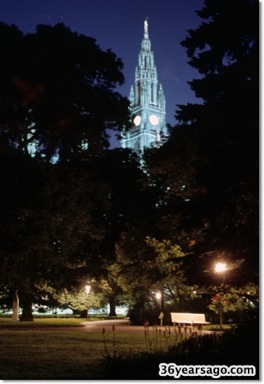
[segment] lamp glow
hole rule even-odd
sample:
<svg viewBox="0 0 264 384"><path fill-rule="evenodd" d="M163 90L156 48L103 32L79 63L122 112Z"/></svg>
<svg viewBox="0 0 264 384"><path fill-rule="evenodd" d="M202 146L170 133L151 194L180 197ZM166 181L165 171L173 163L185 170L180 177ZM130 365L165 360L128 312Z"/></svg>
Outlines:
<svg viewBox="0 0 264 384"><path fill-rule="evenodd" d="M161 298L161 293L159 292L157 292L156 295L155 295L157 300L160 300Z"/></svg>
<svg viewBox="0 0 264 384"><path fill-rule="evenodd" d="M222 262L219 262L215 264L215 272L217 273L221 273L226 271L227 269L226 263Z"/></svg>
<svg viewBox="0 0 264 384"><path fill-rule="evenodd" d="M85 291L87 295L90 293L91 287L90 285L86 285L85 287Z"/></svg>

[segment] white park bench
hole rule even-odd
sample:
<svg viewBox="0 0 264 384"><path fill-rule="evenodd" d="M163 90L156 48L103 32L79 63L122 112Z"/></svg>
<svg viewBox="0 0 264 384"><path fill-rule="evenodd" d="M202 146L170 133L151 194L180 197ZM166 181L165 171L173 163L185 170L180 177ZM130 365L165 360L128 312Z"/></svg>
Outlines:
<svg viewBox="0 0 264 384"><path fill-rule="evenodd" d="M197 325L199 330L202 330L202 326L211 323L206 321L205 314L187 313L179 313L171 312L171 320L173 324L173 326L178 326L180 332L180 327L182 326L186 327L187 326L191 326L191 328L192 328Z"/></svg>

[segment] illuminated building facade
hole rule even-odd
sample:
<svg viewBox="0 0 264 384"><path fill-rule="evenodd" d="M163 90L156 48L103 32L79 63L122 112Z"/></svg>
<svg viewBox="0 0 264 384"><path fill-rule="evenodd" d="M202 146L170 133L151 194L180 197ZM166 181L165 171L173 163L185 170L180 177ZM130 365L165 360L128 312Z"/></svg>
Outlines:
<svg viewBox="0 0 264 384"><path fill-rule="evenodd" d="M151 42L149 38L148 21L144 20L144 36L141 44L141 48L138 59L138 64L135 71L135 83L131 87L129 96L131 115L133 126L127 131L122 133L121 144L121 148L130 148L140 155L144 153L144 148L158 147L162 145L167 136L167 129L165 121L166 113L166 102L162 86L158 81L157 71L151 46Z"/></svg>

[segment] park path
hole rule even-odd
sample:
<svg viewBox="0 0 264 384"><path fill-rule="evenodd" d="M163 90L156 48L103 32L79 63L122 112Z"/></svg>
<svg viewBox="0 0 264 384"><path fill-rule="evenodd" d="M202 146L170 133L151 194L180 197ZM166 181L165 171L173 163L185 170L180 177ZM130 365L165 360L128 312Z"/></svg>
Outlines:
<svg viewBox="0 0 264 384"><path fill-rule="evenodd" d="M102 332L104 328L106 332L113 331L113 325L116 332L135 333L140 333L144 334L146 329L144 325L131 325L129 320L123 319L113 319L109 320L89 321L82 323L82 329L86 331L97 332ZM157 329L158 331L162 331L168 330L168 326L164 326L162 327L158 326ZM209 334L213 331L207 331L203 330L198 332L198 334ZM154 331L156 330L153 326L149 326L147 331ZM170 330L174 333L175 329L173 326L169 326ZM177 327L176 330L177 333Z"/></svg>
<svg viewBox="0 0 264 384"><path fill-rule="evenodd" d="M46 326L36 327L29 324L25 327L12 327L6 326L0 327L0 330L8 329L10 331L26 331L33 330L37 332L42 331L71 331L73 330L85 332L102 332L103 328L107 331L112 331L114 326L115 331L126 332L132 332L143 333L146 327L142 326L136 326L130 325L130 321L126 319L113 319L109 320L88 321L84 321L78 326Z"/></svg>
<svg viewBox="0 0 264 384"><path fill-rule="evenodd" d="M126 319L113 319L109 320L103 320L82 322L83 330L89 331L93 332L98 331L102 332L103 328L107 331L112 331L114 326L116 332L117 331L124 332L140 333L144 333L145 329L144 325L140 326L136 326L130 325L130 321Z"/></svg>
<svg viewBox="0 0 264 384"><path fill-rule="evenodd" d="M31 326L23 327L4 327L0 328L0 329L7 329L11 331L22 331L33 330L38 332L41 331L65 331L65 332L74 330L82 332L98 332L102 333L104 329L105 332L113 331L113 326L116 332L126 333L130 333L145 334L146 328L144 325L131 325L129 319L113 319L109 320L83 321L80 326L68 327L53 326L43 327L29 327ZM173 326L167 327L169 326L157 327L149 326L148 329L149 332L162 332L167 330L168 332L169 327L171 332L177 332L177 327L176 330ZM207 334L214 333L211 331L203 331L198 331L198 334Z"/></svg>

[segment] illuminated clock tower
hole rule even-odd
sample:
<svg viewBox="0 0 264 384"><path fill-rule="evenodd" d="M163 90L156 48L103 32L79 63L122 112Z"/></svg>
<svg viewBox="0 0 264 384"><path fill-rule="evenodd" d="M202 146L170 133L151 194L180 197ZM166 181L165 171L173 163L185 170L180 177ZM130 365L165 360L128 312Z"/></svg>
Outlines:
<svg viewBox="0 0 264 384"><path fill-rule="evenodd" d="M157 147L161 146L166 139L167 135L167 130L165 120L166 113L165 109L166 105L165 98L161 84L158 83L157 70L154 61L154 56L151 50L151 42L149 38L148 25L148 21L144 20L144 36L141 44L141 48L138 59L138 64L135 71L135 83L131 88L129 96L131 116L133 126L127 131L122 133L121 144L121 148L130 148L139 154L143 154L144 148Z"/></svg>

